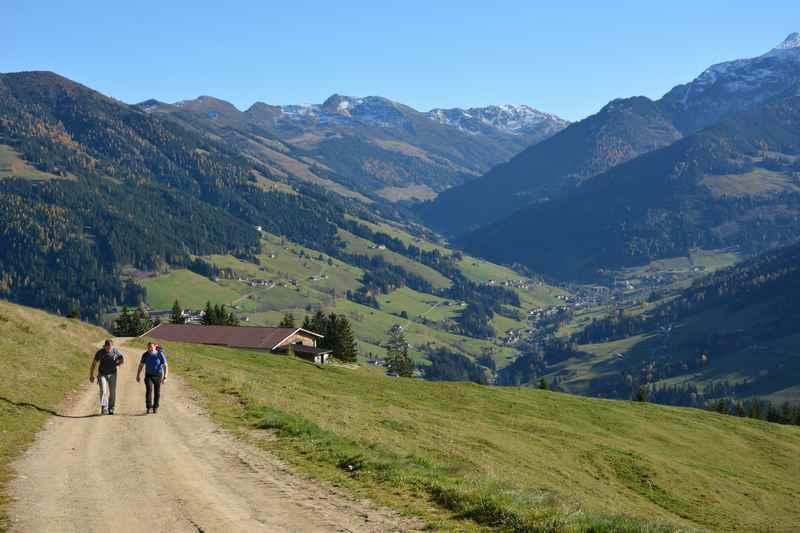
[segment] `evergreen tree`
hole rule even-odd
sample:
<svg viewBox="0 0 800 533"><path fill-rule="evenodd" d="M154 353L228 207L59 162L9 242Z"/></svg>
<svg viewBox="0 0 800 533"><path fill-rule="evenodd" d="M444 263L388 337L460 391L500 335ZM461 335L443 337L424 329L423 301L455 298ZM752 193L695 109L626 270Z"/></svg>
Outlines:
<svg viewBox="0 0 800 533"><path fill-rule="evenodd" d="M170 323L175 324L185 324L185 319L183 316L183 311L180 305L178 300L176 299L173 305L170 319Z"/></svg>
<svg viewBox="0 0 800 533"><path fill-rule="evenodd" d="M80 320L81 316L79 304L73 303L69 307L65 318Z"/></svg>
<svg viewBox="0 0 800 533"><path fill-rule="evenodd" d="M541 377L538 384L538 389L545 390L549 390L549 387L547 382L545 378Z"/></svg>
<svg viewBox="0 0 800 533"><path fill-rule="evenodd" d="M648 393L647 389L645 385L640 385L635 395L634 400L638 402L647 402L648 398Z"/></svg>
<svg viewBox="0 0 800 533"><path fill-rule="evenodd" d="M357 361L357 347L354 334L349 321L345 316L338 316L331 314L330 319L331 329L334 329L334 345L332 348L336 357L342 361L353 362Z"/></svg>
<svg viewBox="0 0 800 533"><path fill-rule="evenodd" d="M295 318L292 313L286 313L279 324L279 327L286 328L295 328Z"/></svg>
<svg viewBox="0 0 800 533"><path fill-rule="evenodd" d="M386 359L388 369L401 377L409 377L413 376L414 364L409 355L408 350L408 344L402 329L401 325L394 325L388 332L388 338L386 344L387 355Z"/></svg>
<svg viewBox="0 0 800 533"><path fill-rule="evenodd" d="M120 337L129 336L128 333L131 329L132 317L129 309L127 306L123 306L121 313L115 321L113 331L114 335Z"/></svg>
<svg viewBox="0 0 800 533"><path fill-rule="evenodd" d="M313 317L310 322L310 326L309 331L311 331L320 334L325 335L328 329L328 317L320 310L318 310ZM323 339L323 343L322 346L326 348L331 348L327 343L327 339Z"/></svg>
<svg viewBox="0 0 800 533"><path fill-rule="evenodd" d="M214 309L209 301L207 301L204 312L201 322L204 325L212 325L217 322L216 315Z"/></svg>
<svg viewBox="0 0 800 533"><path fill-rule="evenodd" d="M232 312L228 312L223 305L216 304L213 307L210 302L207 302L202 322L203 325L218 325L239 326L239 320Z"/></svg>
<svg viewBox="0 0 800 533"><path fill-rule="evenodd" d="M753 398L750 403L750 408L748 416L751 418L761 419L762 415L762 409L761 401L757 398Z"/></svg>

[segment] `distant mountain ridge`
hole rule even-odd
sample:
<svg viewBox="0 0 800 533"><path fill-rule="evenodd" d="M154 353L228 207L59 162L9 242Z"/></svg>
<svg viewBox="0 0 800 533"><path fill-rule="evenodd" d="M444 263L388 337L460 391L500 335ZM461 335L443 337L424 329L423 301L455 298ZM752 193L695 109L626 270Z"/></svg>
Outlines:
<svg viewBox="0 0 800 533"><path fill-rule="evenodd" d="M454 126L463 131L474 134L487 133L493 129L514 135L526 134L540 136L549 136L556 133L567 126L569 122L557 116L543 112L525 105L493 105L487 107L463 109L459 108L443 109L434 109L426 113L431 119L441 123Z"/></svg>
<svg viewBox="0 0 800 533"><path fill-rule="evenodd" d="M546 202L521 209L506 219L479 229L464 236L463 243L467 251L504 263L522 263L537 271L564 278L593 276L601 269L616 268L646 263L655 259L686 255L690 249L738 246L745 252L754 253L771 246L796 240L800 230L800 97L794 95L736 115L667 146L613 167L567 194Z"/></svg>
<svg viewBox="0 0 800 533"><path fill-rule="evenodd" d="M291 173L289 166L302 167L301 178L334 183L358 194L377 199L399 200L431 197L448 188L465 182L566 126L566 121L525 106L494 106L486 108L422 113L408 106L380 96L355 97L334 94L320 104L278 106L257 102L243 112L228 102L207 95L167 105L152 99L137 105L145 111L168 113L217 135L225 135L240 148L274 167L274 153L268 162L264 149L253 145L262 145L265 137L281 144L283 153L294 152L292 165L279 164L284 172Z"/></svg>
<svg viewBox="0 0 800 533"><path fill-rule="evenodd" d="M552 136L528 148L507 162L495 167L481 177L443 192L432 202L419 206L420 213L433 226L449 234L458 234L505 218L526 205L551 199L619 164L651 151L668 145L682 137L714 124L726 117L771 101L800 93L800 35L792 34L774 49L760 57L733 61L712 66L690 83L677 86L656 102L643 97L613 100L596 114L574 123Z"/></svg>
<svg viewBox="0 0 800 533"><path fill-rule="evenodd" d="M677 127L687 133L716 122L726 115L746 110L775 98L800 94L800 33L793 33L771 50L759 57L724 62L711 66L690 83L676 86L659 101L673 117Z"/></svg>

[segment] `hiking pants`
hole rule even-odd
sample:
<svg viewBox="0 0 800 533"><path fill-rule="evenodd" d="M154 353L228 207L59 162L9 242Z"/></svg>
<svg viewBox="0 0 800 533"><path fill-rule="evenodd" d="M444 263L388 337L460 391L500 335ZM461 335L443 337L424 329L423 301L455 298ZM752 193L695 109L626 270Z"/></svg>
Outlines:
<svg viewBox="0 0 800 533"><path fill-rule="evenodd" d="M101 407L114 410L115 406L117 373L112 373L110 374L98 375L99 394Z"/></svg>
<svg viewBox="0 0 800 533"><path fill-rule="evenodd" d="M146 397L146 408L148 409L152 408L159 409L160 393L160 389L162 381L162 374L151 374L145 375Z"/></svg>

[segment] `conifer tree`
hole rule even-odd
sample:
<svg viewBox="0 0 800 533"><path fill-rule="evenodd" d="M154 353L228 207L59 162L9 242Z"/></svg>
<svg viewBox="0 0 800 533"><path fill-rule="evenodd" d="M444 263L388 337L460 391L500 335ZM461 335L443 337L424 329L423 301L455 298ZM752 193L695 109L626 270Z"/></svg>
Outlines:
<svg viewBox="0 0 800 533"><path fill-rule="evenodd" d="M170 319L170 323L175 324L185 324L185 319L183 316L183 311L180 305L178 300L176 299L173 305Z"/></svg>
<svg viewBox="0 0 800 533"><path fill-rule="evenodd" d="M335 321L333 319L334 315L331 315L331 322L334 326L336 331L335 336L335 340L334 355L340 360L348 362L355 362L357 359L357 347L354 334L349 321L346 317L337 317Z"/></svg>
<svg viewBox="0 0 800 533"><path fill-rule="evenodd" d="M542 390L549 390L549 387L547 382L545 378L541 377L538 384L538 388Z"/></svg>
<svg viewBox="0 0 800 533"><path fill-rule="evenodd" d="M402 329L401 325L394 325L388 332L388 338L386 344L387 355L386 359L388 369L401 377L409 377L413 376L414 364L409 355L408 350L408 344Z"/></svg>
<svg viewBox="0 0 800 533"><path fill-rule="evenodd" d="M215 311L209 300L206 304L203 316L201 322L204 325L214 325L217 321Z"/></svg>
<svg viewBox="0 0 800 533"><path fill-rule="evenodd" d="M292 313L286 313L279 324L279 327L286 328L292 328L296 327L295 324L295 318Z"/></svg>
<svg viewBox="0 0 800 533"><path fill-rule="evenodd" d="M123 306L121 313L115 321L114 330L113 329L114 335L122 337L127 336L131 328L131 316L129 308L127 306Z"/></svg>
<svg viewBox="0 0 800 533"><path fill-rule="evenodd" d="M635 395L634 400L638 402L647 402L648 397L648 393L647 389L645 385L640 385Z"/></svg>

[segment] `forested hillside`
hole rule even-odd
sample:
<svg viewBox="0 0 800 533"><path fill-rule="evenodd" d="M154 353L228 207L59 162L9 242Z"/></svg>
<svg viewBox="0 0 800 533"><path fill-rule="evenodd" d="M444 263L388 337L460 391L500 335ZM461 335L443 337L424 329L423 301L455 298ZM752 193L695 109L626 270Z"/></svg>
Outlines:
<svg viewBox="0 0 800 533"><path fill-rule="evenodd" d="M506 163L499 165L479 178L444 192L434 201L420 205L419 210L424 219L436 228L451 234L457 234L507 217L519 208L544 201L561 194L588 179L618 164L654 149L669 145L682 136L655 103L644 97L614 100L596 114L572 124L552 137L530 147Z"/></svg>
<svg viewBox="0 0 800 533"><path fill-rule="evenodd" d="M689 83L677 86L656 102L643 97L614 100L594 115L573 124L544 142L531 146L507 163L496 167L481 177L449 190L431 202L420 206L421 215L435 227L455 236L480 226L510 217L515 211L571 192L574 186L638 156L665 146L734 115L800 93L800 48L796 34L792 34L774 49L758 57L731 61L711 66Z"/></svg>
<svg viewBox="0 0 800 533"><path fill-rule="evenodd" d="M6 155L26 162L37 169L36 177L10 171L0 182L3 230L0 253L3 275L0 295L20 302L65 312L70 305L79 306L87 317L96 318L103 307L133 297L120 282L118 273L125 264L146 270L161 262L181 264L192 254L215 253L249 254L258 250L259 237L254 225L289 236L298 242L331 245L337 228L332 221L343 218L344 207L323 190L309 186L300 194L288 194L260 186L259 176L270 175L266 169L217 142L126 105L51 73L33 72L0 76L0 142Z"/></svg>
<svg viewBox="0 0 800 533"><path fill-rule="evenodd" d="M311 309L340 307L358 317L387 304L393 312L380 312L358 334L378 346L392 323L408 323L414 330L414 341L438 342L463 355L475 356L496 348L508 357L514 351L499 342L507 330L525 326L521 318L535 296L489 283L493 272L522 279L522 275L484 262L486 273L476 274L478 259L465 266L463 254L424 239L427 230L415 228L415 237L385 223L378 205L366 210L363 203L325 190L318 185L270 173L274 170L222 135L231 128L219 125L212 128L197 115L145 112L138 106L128 106L51 73L20 73L0 76L3 106L0 153L9 162L0 181L0 271L0 297L96 321L114 307L148 302L169 307L178 296L196 309L206 303L194 301L196 284L190 280L170 293L142 280L191 274L208 285L208 299L262 313L260 323L275 325L274 311L293 312L299 319ZM239 304L251 296L245 278L267 291L266 283L291 285L263 294L265 301L256 305ZM294 261L273 267L271 238L280 241L281 255L290 253ZM347 271L327 282L326 268ZM400 292L410 308L390 302ZM308 283L310 292L303 298L297 292ZM217 101L216 113L225 114L225 106ZM312 260L318 270L312 272L304 265ZM143 285L151 287L156 297L147 296ZM164 293L175 296L163 303ZM220 283L234 284L235 291Z"/></svg>
<svg viewBox="0 0 800 533"><path fill-rule="evenodd" d="M560 382L567 390L619 398L632 398L643 386L650 401L680 405L707 406L710 402L724 399L741 401L767 397L777 402L797 400L800 396L800 362L796 356L800 343L797 326L800 315L797 304L800 293L800 245L794 244L765 254L702 278L676 296L642 310L618 311L609 317L593 321L571 337L572 353L566 358L554 358L555 353L547 354L553 364L545 371L551 377L560 376Z"/></svg>
<svg viewBox="0 0 800 533"><path fill-rule="evenodd" d="M380 97L358 98L332 94L323 104L274 106L259 101L243 112L229 103L209 96L168 104L151 99L138 105L140 109L164 116L226 141L260 162L276 174L292 179L320 184L341 194L365 201L395 201L433 197L441 191L469 180L497 164L510 158L531 144L548 137L565 126L565 121L542 113L538 123L522 130L512 132L495 125L483 124L483 129L469 132L446 121L439 121L408 106Z"/></svg>
<svg viewBox="0 0 800 533"><path fill-rule="evenodd" d="M681 256L696 247L710 249L736 245L751 253L795 239L800 227L800 97L791 97L737 116L659 150L618 166L586 183L571 194L520 211L505 221L477 230L463 239L466 250L500 262L521 262L535 270L561 277L593 277L602 269L641 264L657 258Z"/></svg>

